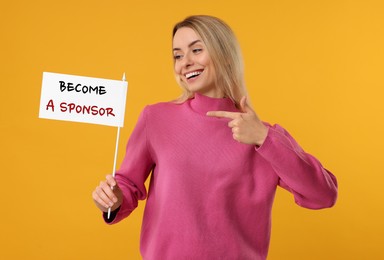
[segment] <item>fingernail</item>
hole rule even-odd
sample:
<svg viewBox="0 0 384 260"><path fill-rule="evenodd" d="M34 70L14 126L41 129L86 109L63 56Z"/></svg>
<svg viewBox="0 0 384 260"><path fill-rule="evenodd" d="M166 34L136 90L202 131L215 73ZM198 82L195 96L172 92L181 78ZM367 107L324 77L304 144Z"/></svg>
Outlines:
<svg viewBox="0 0 384 260"><path fill-rule="evenodd" d="M117 198L115 197L114 196L113 200L116 204L117 201Z"/></svg>

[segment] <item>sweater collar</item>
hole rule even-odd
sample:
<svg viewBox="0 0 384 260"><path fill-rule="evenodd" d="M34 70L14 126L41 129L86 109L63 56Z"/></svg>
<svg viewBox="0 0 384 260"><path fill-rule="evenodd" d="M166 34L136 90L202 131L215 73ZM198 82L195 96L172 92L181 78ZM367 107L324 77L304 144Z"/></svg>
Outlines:
<svg viewBox="0 0 384 260"><path fill-rule="evenodd" d="M197 93L195 93L193 98L191 99L190 100L190 105L192 109L193 110L198 113L201 114L205 115L208 111L227 111L234 112L238 111L233 101L229 98L214 98L210 97Z"/></svg>

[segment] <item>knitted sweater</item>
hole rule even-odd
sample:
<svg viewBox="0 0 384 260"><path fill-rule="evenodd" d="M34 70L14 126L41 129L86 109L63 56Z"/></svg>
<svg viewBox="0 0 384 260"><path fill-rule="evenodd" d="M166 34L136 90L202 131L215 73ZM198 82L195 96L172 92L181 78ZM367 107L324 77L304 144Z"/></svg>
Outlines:
<svg viewBox="0 0 384 260"><path fill-rule="evenodd" d="M271 220L271 210L277 186L281 186L292 193L297 204L305 208L316 209L330 207L335 203L337 195L337 185L336 178L320 164L318 160L303 151L293 138L280 125L268 126L268 135L261 147L243 144L234 140L226 118L206 117L206 112L215 110L238 111L232 101L226 98L218 99L196 94L195 97L180 104L168 102L147 106L141 114L128 142L125 157L120 168L116 173L116 180L123 193L123 201L120 207L112 216L111 224L119 222L130 214L137 206L139 200L147 199L142 225L141 240L141 253L144 259L152 260L185 259L266 259L270 240ZM152 171L148 194L144 183Z"/></svg>

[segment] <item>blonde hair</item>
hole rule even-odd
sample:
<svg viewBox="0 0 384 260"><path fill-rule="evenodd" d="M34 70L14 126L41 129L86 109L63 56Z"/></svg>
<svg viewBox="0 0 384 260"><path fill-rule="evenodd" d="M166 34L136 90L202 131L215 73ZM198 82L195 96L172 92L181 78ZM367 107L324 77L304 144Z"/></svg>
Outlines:
<svg viewBox="0 0 384 260"><path fill-rule="evenodd" d="M172 38L174 37L178 29L185 27L191 28L199 35L206 46L216 72L216 85L221 89L225 96L229 98L239 107L241 98L247 95L244 79L244 67L240 47L235 35L229 26L223 21L216 17L205 15L199 15L195 16L189 16L174 26ZM187 89L185 85L181 80L177 74L176 76L176 80L183 90L182 94L177 100L177 102L183 102L188 99L193 97L193 93Z"/></svg>

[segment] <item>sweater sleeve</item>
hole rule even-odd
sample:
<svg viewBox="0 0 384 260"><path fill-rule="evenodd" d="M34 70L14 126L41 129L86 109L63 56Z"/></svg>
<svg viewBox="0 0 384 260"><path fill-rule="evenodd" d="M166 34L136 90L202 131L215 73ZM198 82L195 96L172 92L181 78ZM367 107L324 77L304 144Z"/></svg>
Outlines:
<svg viewBox="0 0 384 260"><path fill-rule="evenodd" d="M144 183L155 165L151 155L149 148L147 136L147 123L146 117L147 109L144 109L140 116L136 125L130 137L126 147L126 153L120 168L116 173L115 178L123 194L123 200L121 206L111 214L111 218L108 220L105 213L103 217L106 223L110 224L114 224L129 216L132 211L138 206L138 200L144 200L148 194Z"/></svg>
<svg viewBox="0 0 384 260"><path fill-rule="evenodd" d="M257 152L270 163L279 178L279 185L293 194L297 204L303 207L311 209L318 209L331 207L335 204L337 197L337 182L336 178L332 173L325 169L317 159L304 151L287 131L278 125L269 126L269 132L262 146L256 148Z"/></svg>

